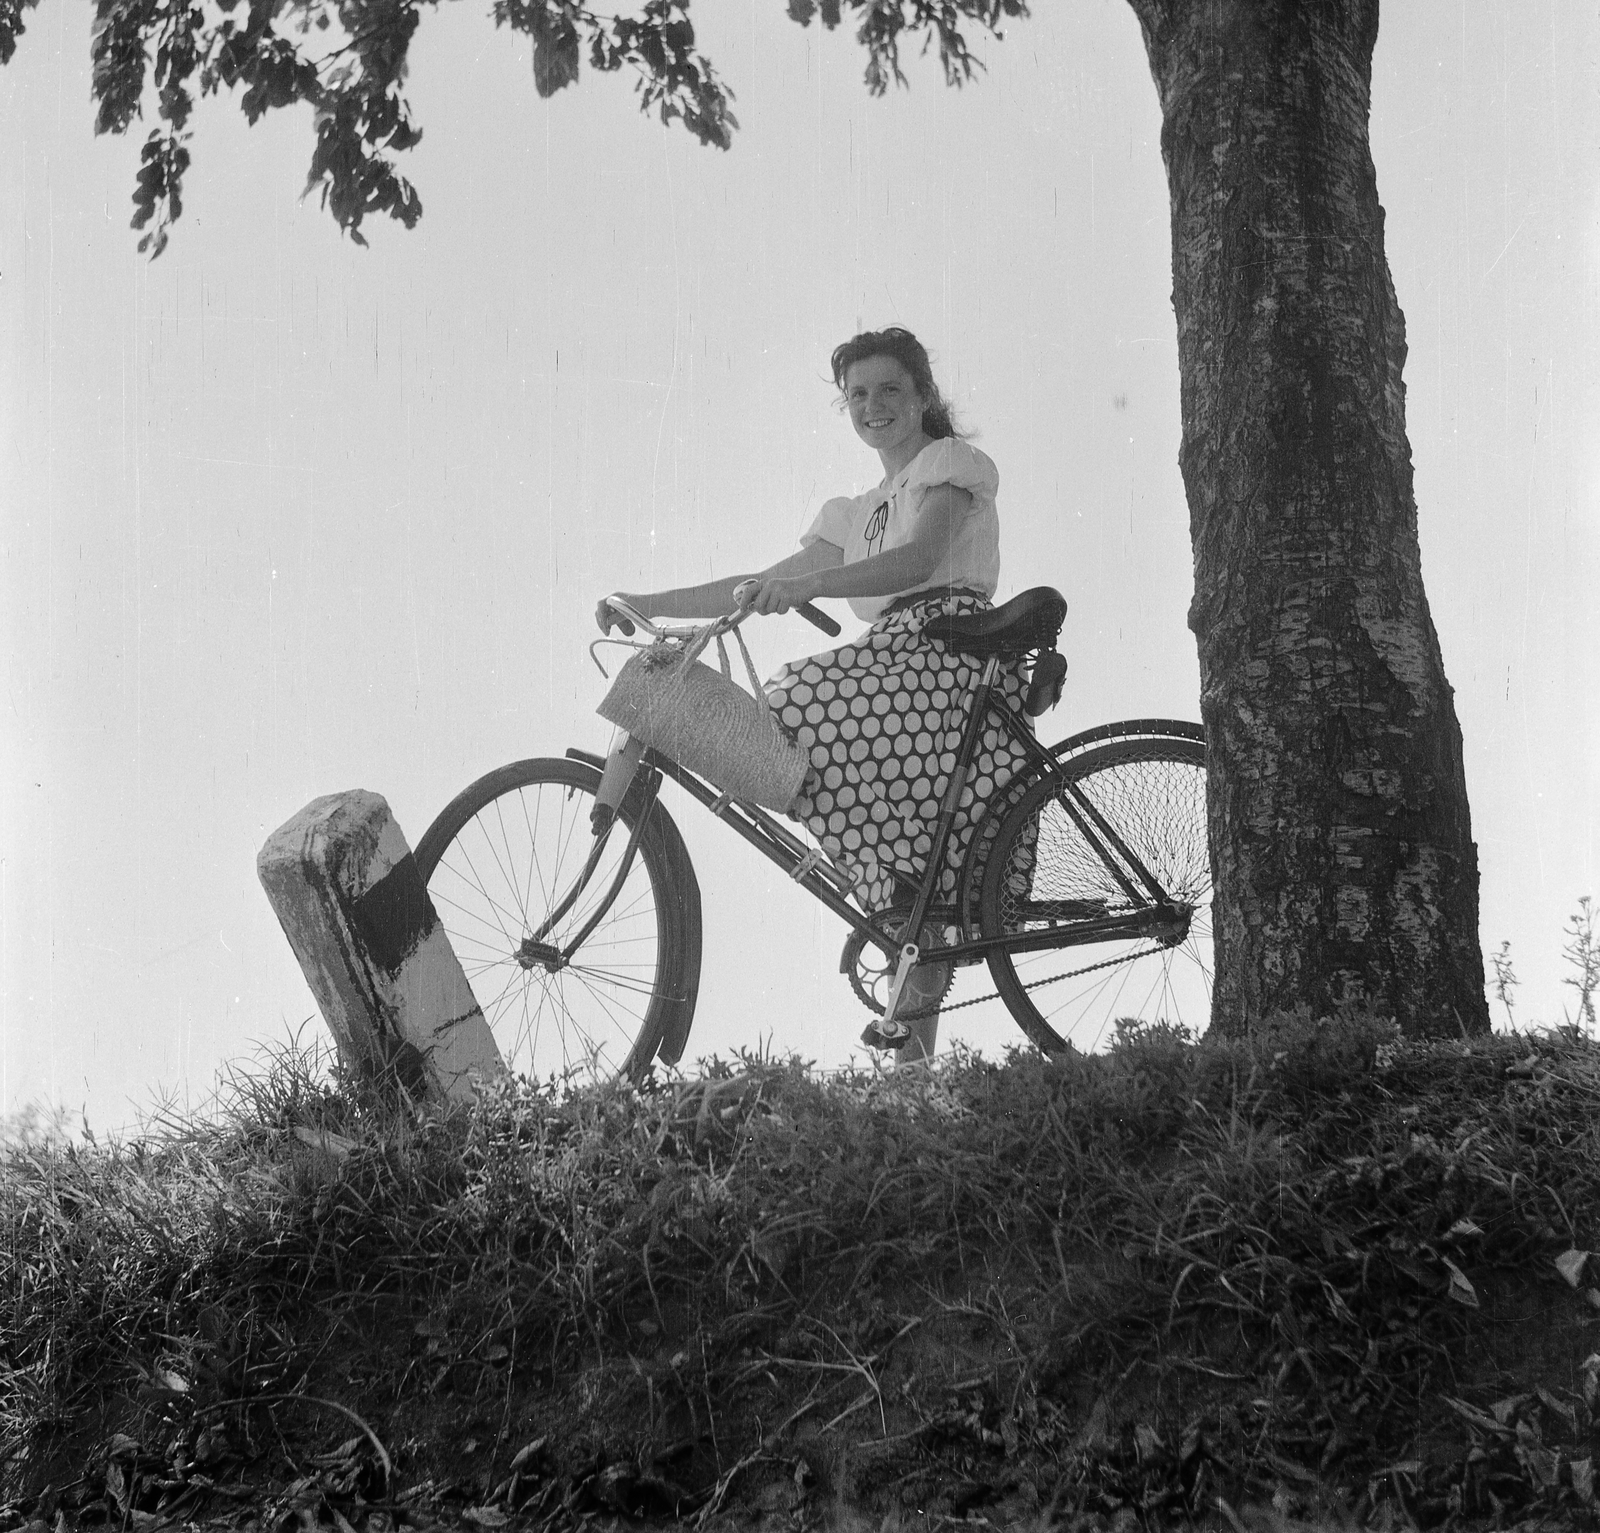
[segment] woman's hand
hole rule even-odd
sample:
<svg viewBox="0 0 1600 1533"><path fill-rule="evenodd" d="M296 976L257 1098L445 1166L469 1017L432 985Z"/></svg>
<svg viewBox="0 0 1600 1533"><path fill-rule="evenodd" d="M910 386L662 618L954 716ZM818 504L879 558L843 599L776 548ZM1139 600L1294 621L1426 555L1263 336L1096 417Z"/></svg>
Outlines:
<svg viewBox="0 0 1600 1533"><path fill-rule="evenodd" d="M623 633L630 635L634 632L633 626L609 605L609 596L603 598L598 602L595 613L596 621L602 634L609 634L613 625L620 627ZM613 593L640 611L641 603L638 598L626 593Z"/></svg>
<svg viewBox="0 0 1600 1533"><path fill-rule="evenodd" d="M811 600L817 595L816 581L812 573L782 577L770 576L761 579L755 591L744 604L747 609L765 615L785 613Z"/></svg>

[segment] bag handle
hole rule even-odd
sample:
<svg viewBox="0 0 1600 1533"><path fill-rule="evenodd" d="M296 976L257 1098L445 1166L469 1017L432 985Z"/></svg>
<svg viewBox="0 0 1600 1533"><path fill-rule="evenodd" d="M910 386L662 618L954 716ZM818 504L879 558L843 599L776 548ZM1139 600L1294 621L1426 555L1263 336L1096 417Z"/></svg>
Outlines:
<svg viewBox="0 0 1600 1533"><path fill-rule="evenodd" d="M754 667L750 654L740 631L736 628L733 633L742 655L755 699L761 707L764 714L771 720L771 706Z"/></svg>

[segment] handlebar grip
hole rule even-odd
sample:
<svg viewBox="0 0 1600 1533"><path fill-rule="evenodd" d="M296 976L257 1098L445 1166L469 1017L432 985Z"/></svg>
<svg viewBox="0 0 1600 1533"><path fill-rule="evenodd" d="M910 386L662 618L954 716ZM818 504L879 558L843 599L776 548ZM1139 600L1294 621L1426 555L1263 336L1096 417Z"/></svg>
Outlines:
<svg viewBox="0 0 1600 1533"><path fill-rule="evenodd" d="M842 632L840 625L808 601L798 606L795 611L830 637L837 636Z"/></svg>
<svg viewBox="0 0 1600 1533"><path fill-rule="evenodd" d="M632 637L636 631L634 623L624 616L622 611L609 598L605 598L605 604L623 634L628 637Z"/></svg>

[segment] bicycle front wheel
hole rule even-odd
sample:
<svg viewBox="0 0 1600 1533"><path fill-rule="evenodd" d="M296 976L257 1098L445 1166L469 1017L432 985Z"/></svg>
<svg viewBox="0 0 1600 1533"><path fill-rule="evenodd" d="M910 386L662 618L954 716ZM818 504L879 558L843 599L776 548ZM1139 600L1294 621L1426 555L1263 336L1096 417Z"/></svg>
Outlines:
<svg viewBox="0 0 1600 1533"><path fill-rule="evenodd" d="M448 805L423 837L414 854L433 903L509 1069L537 1080L644 1075L665 1038L675 1060L692 1015L699 972L699 897L686 850L664 809L653 805L621 884L612 895L640 811L632 799L625 803L585 882L584 873L596 846L589 817L601 774L583 761L541 757L508 765L479 779ZM599 919L569 959L563 951L599 911ZM581 883L568 909L551 917Z"/></svg>
<svg viewBox="0 0 1600 1533"><path fill-rule="evenodd" d="M985 937L1026 932L1045 938L1058 931L1062 942L1033 951L992 953L988 963L1000 995L1027 1036L1045 1053L1096 1048L1120 1022L1166 1023L1202 1032L1209 1021L1212 984L1211 880L1207 841L1204 746L1194 738L1146 736L1099 744L1066 761L1064 771L1115 834L1162 886L1168 905L1140 931L1080 941L1086 923L1152 914L1149 900L1129 893L1065 807L1065 791L1053 777L1034 782L1003 817L987 857L980 901L980 930Z"/></svg>

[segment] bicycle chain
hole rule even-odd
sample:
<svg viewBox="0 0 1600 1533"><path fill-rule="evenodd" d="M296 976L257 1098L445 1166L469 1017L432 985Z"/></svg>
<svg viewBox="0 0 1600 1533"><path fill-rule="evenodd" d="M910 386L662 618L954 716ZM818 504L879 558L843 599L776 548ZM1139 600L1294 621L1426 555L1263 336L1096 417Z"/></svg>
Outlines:
<svg viewBox="0 0 1600 1533"><path fill-rule="evenodd" d="M1146 950L1122 955L1026 984L1022 988L1028 991L1101 969L1131 962L1164 950L1159 943ZM994 991L969 1000L941 1007L941 1015L998 998L1000 992Z"/></svg>

